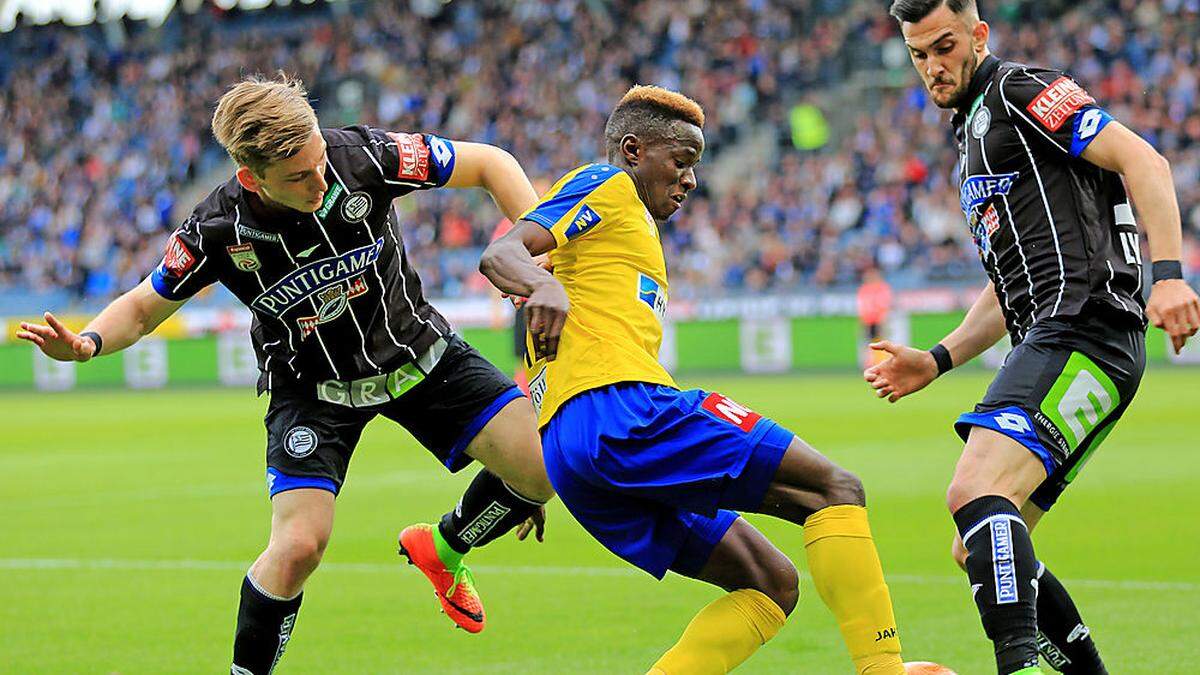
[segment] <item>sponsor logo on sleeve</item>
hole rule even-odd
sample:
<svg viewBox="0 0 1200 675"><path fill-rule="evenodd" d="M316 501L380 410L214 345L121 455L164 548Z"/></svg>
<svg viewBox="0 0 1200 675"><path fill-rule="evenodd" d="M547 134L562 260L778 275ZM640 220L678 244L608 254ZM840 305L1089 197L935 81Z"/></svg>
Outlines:
<svg viewBox="0 0 1200 675"><path fill-rule="evenodd" d="M181 276L191 269L196 262L196 258L183 242L178 232L172 235L167 244L163 264L167 271L176 276Z"/></svg>
<svg viewBox="0 0 1200 675"><path fill-rule="evenodd" d="M226 249L237 269L244 272L253 272L261 269L261 263L258 259L251 243L243 243L245 244L227 246Z"/></svg>
<svg viewBox="0 0 1200 675"><path fill-rule="evenodd" d="M568 240L574 239L590 231L598 225L601 221L601 216L585 203L579 210L574 218L565 231L565 235Z"/></svg>
<svg viewBox="0 0 1200 675"><path fill-rule="evenodd" d="M762 417L762 416L718 393L713 392L702 402L701 407L711 413L719 419L727 422L739 428L745 432L750 432Z"/></svg>
<svg viewBox="0 0 1200 675"><path fill-rule="evenodd" d="M384 240L381 236L375 242L339 255L314 261L296 269L273 284L251 302L251 308L272 317L277 318L314 294L359 275L376 262L382 249Z"/></svg>
<svg viewBox="0 0 1200 675"><path fill-rule="evenodd" d="M429 179L429 149L421 134L398 133L388 132L387 135L395 141L399 160L398 177L401 180L424 182Z"/></svg>
<svg viewBox="0 0 1200 675"><path fill-rule="evenodd" d="M1028 112L1050 131L1057 132L1069 117L1086 105L1095 104L1095 99L1069 77L1063 76L1053 82L1034 98L1027 107Z"/></svg>

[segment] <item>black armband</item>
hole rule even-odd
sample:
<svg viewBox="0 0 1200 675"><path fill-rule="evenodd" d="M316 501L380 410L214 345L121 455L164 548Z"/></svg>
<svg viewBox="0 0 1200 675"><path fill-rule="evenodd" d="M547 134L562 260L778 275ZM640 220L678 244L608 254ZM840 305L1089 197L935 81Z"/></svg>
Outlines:
<svg viewBox="0 0 1200 675"><path fill-rule="evenodd" d="M1179 279L1183 279L1182 266L1180 260L1159 260L1152 263L1152 278L1154 283L1164 280Z"/></svg>
<svg viewBox="0 0 1200 675"><path fill-rule="evenodd" d="M939 343L928 351L933 357L937 365L939 376L952 369L954 366L952 358L947 348Z"/></svg>
<svg viewBox="0 0 1200 675"><path fill-rule="evenodd" d="M94 357L100 355L103 340L100 335L93 331L88 331L80 334L80 337L90 338L94 343L96 347L92 356Z"/></svg>

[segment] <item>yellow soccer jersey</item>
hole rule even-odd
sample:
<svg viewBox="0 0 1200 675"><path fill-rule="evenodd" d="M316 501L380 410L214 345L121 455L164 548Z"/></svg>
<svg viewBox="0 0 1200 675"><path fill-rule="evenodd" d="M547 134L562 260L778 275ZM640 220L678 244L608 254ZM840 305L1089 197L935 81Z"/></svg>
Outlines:
<svg viewBox="0 0 1200 675"><path fill-rule="evenodd" d="M667 300L666 268L657 226L638 196L631 176L608 164L588 164L570 172L560 179L535 207L521 217L546 227L553 235L558 246L549 253L556 278L562 283L571 302L555 360L527 362L531 396L538 413L539 428L548 423L562 403L584 391L619 382L634 381L675 386L673 379L657 361ZM530 360L535 351L527 333Z"/></svg>

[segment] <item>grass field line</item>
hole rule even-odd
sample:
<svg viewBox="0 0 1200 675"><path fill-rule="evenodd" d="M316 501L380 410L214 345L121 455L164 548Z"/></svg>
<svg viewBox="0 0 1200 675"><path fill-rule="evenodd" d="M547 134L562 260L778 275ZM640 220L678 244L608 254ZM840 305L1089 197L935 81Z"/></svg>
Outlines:
<svg viewBox="0 0 1200 675"><path fill-rule="evenodd" d="M75 558L0 558L0 570L114 570L121 571L154 570L213 571L246 570L250 562L189 559L97 559ZM600 566L525 565L521 566L487 565L472 565L472 570L480 574L502 575L543 575L589 577L628 577L642 575L640 571L630 567ZM1063 579L1068 586L1125 591L1200 592L1200 583L1176 581L1083 579ZM962 585L966 581L959 575L887 574L888 584L921 585ZM398 563L373 563L325 562L320 569L338 572L375 573L390 573L403 567ZM806 574L801 574L807 579L812 578Z"/></svg>
<svg viewBox="0 0 1200 675"><path fill-rule="evenodd" d="M6 513L80 507L107 507L117 502L136 502L209 497L229 497L260 493L266 498L265 476L263 480L250 482L245 481L113 491L61 494L38 493L35 497L27 498L17 504L5 505ZM348 478L346 484L350 490L363 491L408 484L425 484L432 479L447 475L443 470L429 469L425 470L405 470Z"/></svg>

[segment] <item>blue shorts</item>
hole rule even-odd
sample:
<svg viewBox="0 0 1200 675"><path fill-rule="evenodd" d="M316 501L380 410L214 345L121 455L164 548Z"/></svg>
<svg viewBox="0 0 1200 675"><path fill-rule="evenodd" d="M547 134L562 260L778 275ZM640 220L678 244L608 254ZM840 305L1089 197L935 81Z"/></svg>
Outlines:
<svg viewBox="0 0 1200 675"><path fill-rule="evenodd" d="M669 569L688 576L696 576L738 514L733 511L759 508L793 435L790 431L716 393L627 381L583 392L562 405L542 431L544 456L549 479L568 510L595 539L621 558L661 579Z"/></svg>

